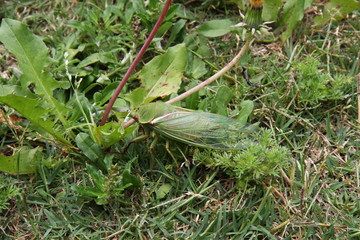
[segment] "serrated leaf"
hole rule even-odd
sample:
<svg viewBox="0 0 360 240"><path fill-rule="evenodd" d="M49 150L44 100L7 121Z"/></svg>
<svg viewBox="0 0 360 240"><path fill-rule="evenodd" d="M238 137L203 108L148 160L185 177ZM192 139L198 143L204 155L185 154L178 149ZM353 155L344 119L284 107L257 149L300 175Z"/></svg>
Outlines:
<svg viewBox="0 0 360 240"><path fill-rule="evenodd" d="M217 37L222 36L230 32L231 30L231 26L235 24L230 20L228 19L222 19L220 20L212 20L205 23L200 26L197 30L198 33L206 37Z"/></svg>
<svg viewBox="0 0 360 240"><path fill-rule="evenodd" d="M146 103L150 102L154 99L161 97L165 97L173 93L176 93L180 87L182 77L187 65L187 54L185 44L180 44L170 48L162 55L156 57L147 64L145 66L139 73L139 77L142 83L141 87L135 90L130 94L126 96L126 99L131 100L132 105L136 106L140 103Z"/></svg>
<svg viewBox="0 0 360 240"><path fill-rule="evenodd" d="M13 95L8 95L6 96L0 96L0 102L4 103L14 109L30 121L36 126L41 129L47 132L53 136L57 139L66 144L71 145L67 140L63 138L61 133L54 131L54 121L44 120L43 116L51 111L45 109L40 106L42 102L40 100L27 98L25 97Z"/></svg>
<svg viewBox="0 0 360 240"><path fill-rule="evenodd" d="M20 86L16 85L4 85L0 87L0 96L4 96L8 95L13 94L20 96L24 96L32 98L36 98L37 96L29 91L30 90L24 89Z"/></svg>
<svg viewBox="0 0 360 240"><path fill-rule="evenodd" d="M40 158L39 153L39 149L42 149L38 147L37 148L31 149L30 150L26 149L22 149L14 154L13 156L8 156L0 155L0 171L6 172L6 173L18 175L21 174L31 174L35 172L38 166L39 158Z"/></svg>
<svg viewBox="0 0 360 240"><path fill-rule="evenodd" d="M58 88L62 88L67 87L68 83L56 81L47 70L46 67L51 61L48 55L48 50L42 40L27 29L26 25L18 21L4 18L0 28L0 41L4 44L6 48L14 54L18 61L22 73L20 80L22 86L25 90L30 84L34 84L34 91L45 100L45 104L47 104L52 108L52 112L55 113L56 117L61 120L63 124L67 123L63 116L64 116L67 108L53 97L53 91Z"/></svg>
<svg viewBox="0 0 360 240"><path fill-rule="evenodd" d="M360 4L358 1L354 0L330 0L324 7L323 14L314 18L315 26L318 27L322 26L331 20L336 21L340 20L353 11L354 11L360 8Z"/></svg>

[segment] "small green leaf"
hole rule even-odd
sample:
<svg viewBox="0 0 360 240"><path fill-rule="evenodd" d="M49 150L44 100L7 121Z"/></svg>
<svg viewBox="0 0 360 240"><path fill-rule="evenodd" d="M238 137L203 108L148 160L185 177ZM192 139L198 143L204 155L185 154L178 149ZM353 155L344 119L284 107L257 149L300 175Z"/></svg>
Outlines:
<svg viewBox="0 0 360 240"><path fill-rule="evenodd" d="M132 105L134 106L138 105L139 102L143 103L147 103L157 98L161 97L165 97L173 93L176 93L180 87L182 77L187 65L187 54L185 44L180 44L168 49L165 54L156 57L147 64L145 66L139 73L139 77L142 83L141 87L135 90L130 94L126 96L126 99L132 100ZM143 88L145 90L139 90Z"/></svg>
<svg viewBox="0 0 360 240"><path fill-rule="evenodd" d="M62 224L62 222L61 218L54 214L55 213L48 211L50 210L44 209L44 213L46 216L50 226L52 227L56 227Z"/></svg>
<svg viewBox="0 0 360 240"><path fill-rule="evenodd" d="M211 110L212 113L216 113L222 115L227 116L227 109L226 107L230 101L232 97L232 92L230 88L226 86L221 86L218 90L216 94L215 98L212 103Z"/></svg>
<svg viewBox="0 0 360 240"><path fill-rule="evenodd" d="M104 205L108 203L107 199L108 197L108 193L100 190L98 188L85 186L74 186L74 190L81 196L86 197L91 199L95 198L95 202L99 205Z"/></svg>
<svg viewBox="0 0 360 240"><path fill-rule="evenodd" d="M96 162L103 159L104 157L104 153L101 149L98 144L93 141L93 140L88 134L84 133L80 133L76 136L75 140L78 147L82 150L83 154L91 160L91 161Z"/></svg>
<svg viewBox="0 0 360 240"><path fill-rule="evenodd" d="M140 87L134 90L129 94L125 95L123 98L128 101L130 102L130 104L131 108L135 108L143 103L144 103L144 99L147 94L147 90L144 88Z"/></svg>
<svg viewBox="0 0 360 240"><path fill-rule="evenodd" d="M316 27L320 27L322 26L331 20L333 21L337 21L342 19L348 14L360 8L360 4L358 1L354 0L330 0L325 6L323 12L323 14L314 18L315 25Z"/></svg>
<svg viewBox="0 0 360 240"><path fill-rule="evenodd" d="M147 95L144 100L151 99L168 96L172 93L176 93L180 86L182 77L187 65L187 55L186 51L185 44L180 44L168 49L165 54L156 57L143 68L139 74L139 78L141 79L143 85L147 91Z"/></svg>
<svg viewBox="0 0 360 240"><path fill-rule="evenodd" d="M29 150L25 148L21 149L13 155L12 156L8 156L0 155L0 171L2 171L11 174L31 174L35 172L38 166L41 157L40 155L41 149L42 148L39 147L32 149Z"/></svg>
<svg viewBox="0 0 360 240"><path fill-rule="evenodd" d="M205 62L198 58L194 58L193 62L192 63L191 73L193 77L193 78L198 79L204 75L208 72Z"/></svg>
<svg viewBox="0 0 360 240"><path fill-rule="evenodd" d="M241 101L240 107L241 105L241 109L238 118L237 116L237 120L244 125L247 123L248 118L252 112L254 107L254 102L249 100L247 100L242 102Z"/></svg>
<svg viewBox="0 0 360 240"><path fill-rule="evenodd" d="M131 188L140 188L141 186L141 180L137 177L131 174L129 170L127 169L123 171L122 176L122 184L123 186L127 186Z"/></svg>
<svg viewBox="0 0 360 240"><path fill-rule="evenodd" d="M284 8L284 15L281 22L283 26L287 29L282 33L280 37L283 42L287 40L290 36L292 32L297 26L299 22L303 19L304 13L305 4L305 0L290 0L285 3Z"/></svg>
<svg viewBox="0 0 360 240"><path fill-rule="evenodd" d="M186 104L186 108L196 110L194 109L198 109L199 101L199 91L198 91L188 96L185 100ZM193 81L187 86L189 90L190 89L198 85L198 83L197 81Z"/></svg>
<svg viewBox="0 0 360 240"><path fill-rule="evenodd" d="M169 38L165 47L166 48L168 48L171 44L176 38L181 31L184 27L186 23L186 21L185 19L181 19L175 23L173 27Z"/></svg>
<svg viewBox="0 0 360 240"><path fill-rule="evenodd" d="M80 62L77 66L77 68L82 68L89 65L93 64L97 62L106 63L113 62L111 63L115 62L114 60L109 53L95 53L90 55Z"/></svg>
<svg viewBox="0 0 360 240"><path fill-rule="evenodd" d="M156 198L158 199L162 199L169 193L172 188L172 185L170 184L163 184L156 192Z"/></svg>
<svg viewBox="0 0 360 240"><path fill-rule="evenodd" d="M231 26L235 24L230 20L228 19L223 19L221 20L212 20L205 23L200 26L197 30L198 33L206 37L217 37L222 36L230 32L231 30Z"/></svg>
<svg viewBox="0 0 360 240"><path fill-rule="evenodd" d="M282 0L265 0L263 5L262 18L265 21L276 21L278 16L279 11L281 8L282 4Z"/></svg>
<svg viewBox="0 0 360 240"><path fill-rule="evenodd" d="M96 134L98 139L100 139L98 141L102 147L107 148L119 141L132 132L134 127L127 128L125 129L123 128L121 123L117 122L111 122L99 127L95 127Z"/></svg>
<svg viewBox="0 0 360 240"><path fill-rule="evenodd" d="M105 181L105 177L103 173L100 170L89 164L86 164L87 171L91 177L92 180L97 189L98 189L102 192L106 191L105 190L104 185Z"/></svg>

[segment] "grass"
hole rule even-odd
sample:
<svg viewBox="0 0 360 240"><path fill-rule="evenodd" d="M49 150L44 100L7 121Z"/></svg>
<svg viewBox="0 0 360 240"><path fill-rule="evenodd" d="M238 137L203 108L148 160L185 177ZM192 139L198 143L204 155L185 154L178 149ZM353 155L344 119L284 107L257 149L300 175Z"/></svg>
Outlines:
<svg viewBox="0 0 360 240"><path fill-rule="evenodd" d="M252 100L255 106L249 122L259 122L274 133L279 145L290 150L291 154L285 167L272 176L262 178L257 175L256 181L240 181L221 166L201 165L183 145L179 146L187 160L174 148L178 166L166 151L162 140L149 154L147 141L132 144L126 154L111 154L113 164L105 175L79 152L66 150L38 135L26 121L9 123L4 120L16 111L2 104L0 132L3 137L0 143L0 154L9 156L19 148L41 146L40 166L35 174L14 176L0 172L0 239L356 239L360 238L359 163L359 142L360 132L357 120L357 79L359 75L359 12L355 11L345 20L330 23L319 29L311 28L311 12L285 43L278 41L270 43L255 42L245 57L223 78L199 93L200 104L195 108L210 110L221 86L227 86L233 94L225 110L233 116L239 113L238 105L244 100ZM159 9L148 7L145 11L137 9L132 12L120 4L116 8L106 1L71 2L65 1L30 1L23 2L5 1L0 8L0 16L20 19L45 42L57 64L50 65L54 78L64 80L70 73L84 106L89 106L99 111L94 117L97 122L100 118L103 108L92 105L102 92L104 99L126 71L156 19ZM158 46L164 46L170 38L173 45L184 42L207 61L202 79L210 76L231 60L238 50L238 40L231 34L218 38L206 38L196 34L194 27L202 23L205 19L238 18L237 6L205 0L204 4L187 2L185 10L194 17L176 35L166 34L150 47L143 60L143 64L165 51ZM16 83L16 61L9 52L0 46L0 80L3 85ZM241 66L245 66L251 82L259 82L261 86L248 84L242 76ZM73 59L65 66L64 51L76 52ZM174 13L167 21L174 23L186 17ZM139 84L134 78L128 83L126 91L133 89ZM185 74L186 84L195 82L190 72ZM67 98L68 91L58 91L57 99ZM128 183L136 184L139 179L141 187L124 187ZM118 143L110 151L122 151ZM98 54L93 62L88 56ZM191 107L191 98L184 103ZM120 113L111 120L121 118ZM208 11L208 6L217 6ZM249 172L246 179L252 179ZM117 109L124 106L119 103Z"/></svg>

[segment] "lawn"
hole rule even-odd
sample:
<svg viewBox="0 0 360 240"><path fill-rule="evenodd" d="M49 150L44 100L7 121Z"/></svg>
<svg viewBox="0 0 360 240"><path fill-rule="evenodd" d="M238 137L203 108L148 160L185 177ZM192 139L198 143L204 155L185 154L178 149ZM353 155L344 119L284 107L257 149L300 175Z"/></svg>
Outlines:
<svg viewBox="0 0 360 240"><path fill-rule="evenodd" d="M354 0L303 0L225 1L208 0L173 1L153 38L149 37L165 6L165 0L135 1L118 0L60 1L33 0L15 1L0 1L0 239L292 239L360 239L360 62L360 37L359 2ZM118 97L114 92L128 70L134 68ZM135 67L131 65L147 42L148 47ZM191 95L188 91L200 84L199 89Z"/></svg>

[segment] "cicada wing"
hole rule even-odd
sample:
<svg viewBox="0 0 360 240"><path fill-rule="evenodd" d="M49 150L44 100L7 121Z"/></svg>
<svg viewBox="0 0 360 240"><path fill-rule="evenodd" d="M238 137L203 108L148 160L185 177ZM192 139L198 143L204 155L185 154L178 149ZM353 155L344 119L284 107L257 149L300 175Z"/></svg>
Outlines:
<svg viewBox="0 0 360 240"><path fill-rule="evenodd" d="M200 147L218 149L240 149L245 147L243 143L246 138L253 132L237 121L233 119L220 115L203 112L182 112L180 111L167 114L158 118L154 119L151 123L155 131L162 135L182 142Z"/></svg>
<svg viewBox="0 0 360 240"><path fill-rule="evenodd" d="M151 102L153 103L148 103L140 106L138 110L139 119L137 120L141 123L144 124L148 123L155 118L166 115L166 114L179 111L186 112L191 112L191 110L185 109L161 102Z"/></svg>

